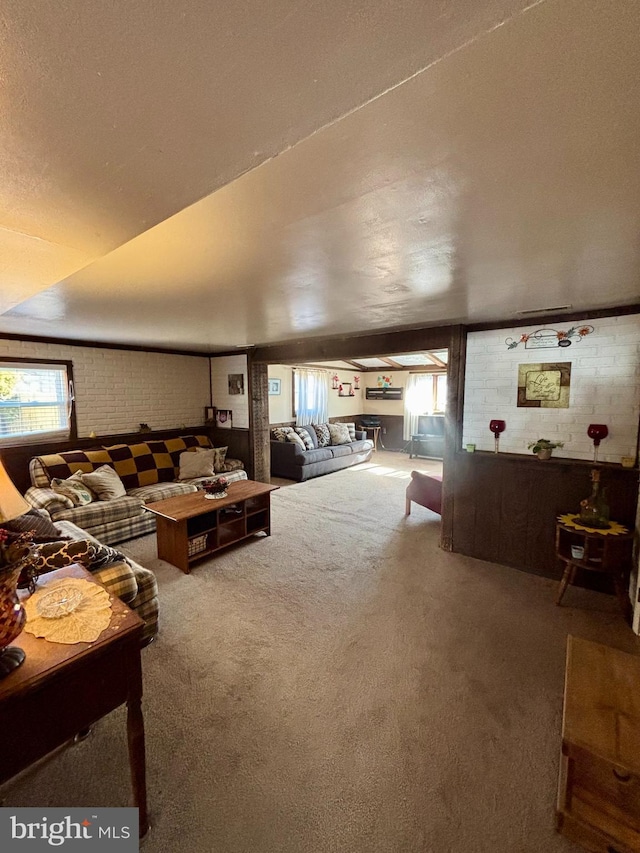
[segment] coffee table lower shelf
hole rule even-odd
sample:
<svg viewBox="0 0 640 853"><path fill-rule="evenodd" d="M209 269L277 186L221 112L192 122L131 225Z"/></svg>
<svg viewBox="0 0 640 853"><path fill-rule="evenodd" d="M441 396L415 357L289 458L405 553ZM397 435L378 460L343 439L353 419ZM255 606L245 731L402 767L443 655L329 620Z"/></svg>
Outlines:
<svg viewBox="0 0 640 853"><path fill-rule="evenodd" d="M227 497L216 501L207 500L202 493L184 495L149 504L145 508L157 515L157 545L159 558L175 565L185 573L189 573L193 564L226 548L260 533L271 534L270 492L278 487L251 481L241 481L229 485Z"/></svg>

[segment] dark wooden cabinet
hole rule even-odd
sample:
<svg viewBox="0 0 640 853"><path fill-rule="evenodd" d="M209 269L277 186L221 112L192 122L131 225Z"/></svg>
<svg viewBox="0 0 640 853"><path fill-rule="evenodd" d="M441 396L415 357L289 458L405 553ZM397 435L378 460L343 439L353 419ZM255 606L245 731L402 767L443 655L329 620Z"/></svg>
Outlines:
<svg viewBox="0 0 640 853"><path fill-rule="evenodd" d="M594 464L585 461L553 458L543 462L533 456L484 452L467 453L461 451L454 454L452 463L445 468L443 487L453 491L453 551L525 570L559 580L562 573L555 551L555 527L558 514L578 511L580 502L591 493L590 470ZM600 465L602 486L606 487L611 518L633 529L638 495L638 470L605 463Z"/></svg>

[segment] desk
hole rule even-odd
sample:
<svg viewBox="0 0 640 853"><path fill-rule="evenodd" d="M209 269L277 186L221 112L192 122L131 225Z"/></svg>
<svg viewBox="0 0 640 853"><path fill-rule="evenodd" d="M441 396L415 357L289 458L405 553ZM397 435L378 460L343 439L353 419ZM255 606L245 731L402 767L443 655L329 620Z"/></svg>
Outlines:
<svg viewBox="0 0 640 853"><path fill-rule="evenodd" d="M140 648L143 621L119 599L111 596L112 616L110 625L95 642L69 645L50 642L23 631L14 642L27 653L24 663L0 681L0 783L4 782L95 723L100 718L126 702L128 743L134 805L139 809L139 831L142 838L148 830L146 788L144 727L141 707L142 687ZM48 577L79 577L98 583L78 564L50 573Z"/></svg>
<svg viewBox="0 0 640 853"><path fill-rule="evenodd" d="M379 438L381 431L381 426L365 426L361 424L359 427L360 430L364 430L368 432L372 432L373 434L374 451L377 451L377 447ZM382 449L385 449L381 439L380 440L380 445Z"/></svg>

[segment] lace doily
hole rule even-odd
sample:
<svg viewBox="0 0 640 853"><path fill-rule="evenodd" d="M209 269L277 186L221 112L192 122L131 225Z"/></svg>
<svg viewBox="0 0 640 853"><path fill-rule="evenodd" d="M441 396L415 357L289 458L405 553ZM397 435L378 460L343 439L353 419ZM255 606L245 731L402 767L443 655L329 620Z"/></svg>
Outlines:
<svg viewBox="0 0 640 853"><path fill-rule="evenodd" d="M112 613L109 595L104 588L85 579L75 578L58 578L47 582L45 578L39 581L39 589L23 603L28 618L24 629L37 637L41 637L53 642L69 644L95 641L110 624ZM72 611L56 618L47 618L40 613L51 609L42 607L42 600L52 592L63 588L81 593L81 599ZM40 600L41 608L37 607Z"/></svg>

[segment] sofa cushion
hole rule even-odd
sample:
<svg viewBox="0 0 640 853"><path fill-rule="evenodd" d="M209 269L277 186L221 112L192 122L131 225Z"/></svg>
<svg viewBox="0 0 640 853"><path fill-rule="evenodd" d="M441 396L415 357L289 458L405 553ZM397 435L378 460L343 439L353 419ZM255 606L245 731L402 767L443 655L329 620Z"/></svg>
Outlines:
<svg viewBox="0 0 640 853"><path fill-rule="evenodd" d="M116 471L109 465L103 465L94 471L89 473L80 474L83 483L91 489L97 496L100 501L109 501L126 496L126 491L122 481Z"/></svg>
<svg viewBox="0 0 640 853"><path fill-rule="evenodd" d="M331 439L331 446L342 445L346 445L351 441L348 428L345 423L329 423L328 427Z"/></svg>
<svg viewBox="0 0 640 853"><path fill-rule="evenodd" d="M331 446L330 450L333 458L337 458L345 456L350 456L352 453L352 449L350 444L343 444L339 445Z"/></svg>
<svg viewBox="0 0 640 853"><path fill-rule="evenodd" d="M145 504L196 491L196 486L190 482L168 483L164 482L138 488L130 490L129 495Z"/></svg>
<svg viewBox="0 0 640 853"><path fill-rule="evenodd" d="M286 434L286 441L294 444L301 448L303 451L307 449L303 440L301 436L293 430Z"/></svg>
<svg viewBox="0 0 640 853"><path fill-rule="evenodd" d="M347 428L349 432L350 440L352 442L356 440L356 429L355 422L345 422L344 424Z"/></svg>
<svg viewBox="0 0 640 853"><path fill-rule="evenodd" d="M315 432L312 428L308 429L305 427L294 427L295 432L301 439L304 445L304 450L309 450L316 449L317 445L317 439L315 435ZM311 433L313 433L313 438L311 434Z"/></svg>
<svg viewBox="0 0 640 853"><path fill-rule="evenodd" d="M329 430L328 424L312 424L312 427L316 433L318 447L321 448L329 446L331 441L331 436Z"/></svg>
<svg viewBox="0 0 640 853"><path fill-rule="evenodd" d="M14 519L2 522L2 527L7 530L13 533L33 532L33 538L35 542L50 542L55 540L61 538L49 515L45 510L33 509Z"/></svg>
<svg viewBox="0 0 640 853"><path fill-rule="evenodd" d="M188 450L180 454L179 471L179 477L180 481L201 477L213 476L214 472L214 461L215 451L212 449L201 449L201 452L192 452Z"/></svg>
<svg viewBox="0 0 640 853"><path fill-rule="evenodd" d="M317 448L319 449L310 450L303 453L295 458L296 463L302 465L325 461L332 458L332 453L330 448Z"/></svg>
<svg viewBox="0 0 640 853"><path fill-rule="evenodd" d="M95 495L88 485L84 484L81 478L82 472L77 472L67 479L53 478L51 481L51 488L57 494L62 495L70 499L74 506L82 506L91 503Z"/></svg>
<svg viewBox="0 0 640 853"><path fill-rule="evenodd" d="M226 473L244 470L244 466L241 460L227 458L224 464L220 473Z"/></svg>
<svg viewBox="0 0 640 853"><path fill-rule="evenodd" d="M70 521L85 529L90 529L97 525L131 518L143 514L142 502L137 497L125 496L108 501L97 501L85 506L71 509L62 509L51 513L52 521L57 522L63 519Z"/></svg>
<svg viewBox="0 0 640 853"><path fill-rule="evenodd" d="M107 545L87 539L56 541L39 545L36 566L38 574L44 573L79 562L90 571L102 568L112 563L126 561L123 554Z"/></svg>
<svg viewBox="0 0 640 853"><path fill-rule="evenodd" d="M271 432L274 440L281 442L286 442L287 438L287 435L293 431L293 427L285 426L281 426L279 427L274 427Z"/></svg>

